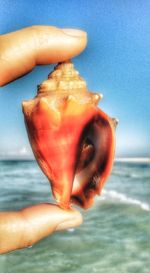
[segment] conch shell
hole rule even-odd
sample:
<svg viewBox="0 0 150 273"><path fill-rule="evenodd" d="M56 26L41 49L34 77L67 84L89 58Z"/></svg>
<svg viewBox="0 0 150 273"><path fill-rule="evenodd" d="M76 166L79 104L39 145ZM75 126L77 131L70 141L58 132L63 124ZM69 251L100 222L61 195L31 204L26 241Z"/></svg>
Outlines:
<svg viewBox="0 0 150 273"><path fill-rule="evenodd" d="M88 208L92 206L95 195L100 193L105 182L111 170L114 158L115 140L115 129L117 121L108 117L104 112L97 108L97 104L101 98L99 94L88 92L86 83L79 75L70 61L60 63L55 67L54 71L49 74L48 79L38 86L38 94L34 99L23 102L23 112L25 117L25 121L29 139L33 152L38 163L44 173L50 181L52 192L59 205L63 208L68 208L71 202L75 203L84 208Z"/></svg>

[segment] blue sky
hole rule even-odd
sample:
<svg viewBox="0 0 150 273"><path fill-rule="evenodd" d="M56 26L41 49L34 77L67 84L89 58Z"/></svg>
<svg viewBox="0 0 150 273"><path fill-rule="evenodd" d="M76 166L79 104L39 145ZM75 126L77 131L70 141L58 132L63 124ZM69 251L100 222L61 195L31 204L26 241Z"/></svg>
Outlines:
<svg viewBox="0 0 150 273"><path fill-rule="evenodd" d="M118 117L120 121L117 131L117 139L116 156L150 156L150 53L150 0L125 0L101 0L89 1L91 0L61 1L56 0L50 1L28 0L24 1L8 0L1 0L0 15L0 34L6 33L32 25L54 25L59 27L80 28L88 32L88 45L86 50L79 56L73 60L80 73L86 80L88 84L89 90L97 91L103 93L104 97L99 106L111 116ZM36 86L46 78L53 66L39 66L29 74L6 86L1 88L0 93L0 156L8 156L27 155L31 153L24 125L21 109L21 101L34 97L36 90Z"/></svg>

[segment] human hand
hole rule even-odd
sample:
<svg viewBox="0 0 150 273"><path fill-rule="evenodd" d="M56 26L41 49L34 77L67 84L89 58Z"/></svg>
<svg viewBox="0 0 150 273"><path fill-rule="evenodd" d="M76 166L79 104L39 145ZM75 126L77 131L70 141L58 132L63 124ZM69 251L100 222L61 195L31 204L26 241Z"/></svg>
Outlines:
<svg viewBox="0 0 150 273"><path fill-rule="evenodd" d="M6 253L14 250L23 248L31 246L40 240L49 235L55 232L70 228L76 227L82 223L82 216L78 211L74 209L64 210L60 208L56 205L47 203L43 203L25 208L19 211L0 212L0 254Z"/></svg>
<svg viewBox="0 0 150 273"><path fill-rule="evenodd" d="M0 36L0 87L31 71L37 64L49 64L67 60L81 53L86 46L87 40L85 32L72 29L60 29L55 27L43 26L35 26L27 28L14 32ZM70 209L66 211L60 208L56 205L44 203L46 204L40 204L23 209L19 211L3 212L0 213L0 253L5 253L17 249L27 247L58 230L61 230L80 225L82 222L82 216L76 209Z"/></svg>
<svg viewBox="0 0 150 273"><path fill-rule="evenodd" d="M13 80L29 72L37 65L41 65L55 63L64 61L69 59L81 53L85 49L87 41L87 37L85 32L80 30L72 29L60 29L55 27L49 26L32 26L21 30L0 36L0 86L2 86Z"/></svg>

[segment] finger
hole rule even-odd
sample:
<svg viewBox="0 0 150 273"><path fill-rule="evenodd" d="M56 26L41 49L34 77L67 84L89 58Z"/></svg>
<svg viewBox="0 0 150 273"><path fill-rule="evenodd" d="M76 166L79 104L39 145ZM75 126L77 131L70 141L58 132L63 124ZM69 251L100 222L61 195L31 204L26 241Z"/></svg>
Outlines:
<svg viewBox="0 0 150 273"><path fill-rule="evenodd" d="M74 209L64 210L53 204L40 204L29 207L25 208L20 211L0 212L0 254L12 251L13 250L24 248L30 246L34 244L43 238L51 234L56 231L74 227L79 226L82 222L82 216L78 211Z"/></svg>
<svg viewBox="0 0 150 273"><path fill-rule="evenodd" d="M47 64L59 62L69 59L79 54L83 51L86 46L87 41L87 37L85 32L80 30L72 29L60 29L55 27L47 26L34 26L14 32L0 36L0 86L1 86L27 73L32 70L35 65L40 64Z"/></svg>
<svg viewBox="0 0 150 273"><path fill-rule="evenodd" d="M25 245L31 245L56 231L58 231L70 228L76 227L82 224L82 216L79 211L73 208L71 208L68 210L64 210L57 206L58 205L50 204L38 204L40 205L33 206L22 210L22 214L26 222L26 223L30 223L30 225L26 225L25 224L26 228L24 239L25 237L26 239Z"/></svg>

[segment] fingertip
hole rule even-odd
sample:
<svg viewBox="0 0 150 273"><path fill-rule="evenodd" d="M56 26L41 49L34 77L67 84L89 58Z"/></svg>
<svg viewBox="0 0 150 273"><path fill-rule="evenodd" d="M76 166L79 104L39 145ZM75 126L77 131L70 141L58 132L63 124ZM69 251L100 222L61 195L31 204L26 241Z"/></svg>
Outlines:
<svg viewBox="0 0 150 273"><path fill-rule="evenodd" d="M57 226L55 230L55 231L59 231L67 229L76 227L80 226L83 222L83 218L81 214L78 210L74 209L71 209L67 211L64 211L64 220L61 220L61 221ZM66 215L67 213L67 217L66 219Z"/></svg>
<svg viewBox="0 0 150 273"><path fill-rule="evenodd" d="M44 28L40 27L41 28L35 27L38 44L38 47L36 59L36 63L39 64L47 64L65 61L65 60L70 59L80 54L85 48L87 44L87 33L84 31L77 29L63 29L51 27L43 27ZM32 30L34 29L32 26Z"/></svg>

